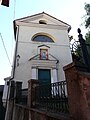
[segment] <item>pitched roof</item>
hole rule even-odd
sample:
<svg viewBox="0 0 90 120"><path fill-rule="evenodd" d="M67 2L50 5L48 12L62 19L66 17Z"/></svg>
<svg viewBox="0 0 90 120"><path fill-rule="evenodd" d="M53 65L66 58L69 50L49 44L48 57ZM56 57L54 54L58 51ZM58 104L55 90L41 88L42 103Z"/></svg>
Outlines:
<svg viewBox="0 0 90 120"><path fill-rule="evenodd" d="M18 19L14 20L17 21L24 21L25 19L32 18L36 16L42 15L46 15L60 22L63 22L61 23L68 25L66 26L71 26L65 22L64 22L61 20L57 19L57 18L50 15L44 12L43 12L41 13L40 13L29 16Z"/></svg>
<svg viewBox="0 0 90 120"><path fill-rule="evenodd" d="M62 21L44 12L43 12L41 13L40 13L29 16L18 19L17 19L13 21L14 30L15 40L16 38L16 28L17 30L16 26L16 22L22 22L23 23L28 21L31 22L34 20L37 20L38 17L40 20L40 17L44 17L45 16L49 18L47 19L50 19L55 22L54 26L55 24L58 25L58 26L61 25L68 27L68 33L71 29L71 26L65 22ZM57 24L57 23L58 23L59 24Z"/></svg>

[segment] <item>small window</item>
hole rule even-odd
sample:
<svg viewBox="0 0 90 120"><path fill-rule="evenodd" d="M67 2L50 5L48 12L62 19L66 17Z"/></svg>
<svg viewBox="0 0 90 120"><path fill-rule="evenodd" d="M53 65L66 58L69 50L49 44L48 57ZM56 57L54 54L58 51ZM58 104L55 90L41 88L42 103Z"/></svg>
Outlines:
<svg viewBox="0 0 90 120"><path fill-rule="evenodd" d="M46 24L48 23L44 20L40 20L39 23L40 24Z"/></svg>

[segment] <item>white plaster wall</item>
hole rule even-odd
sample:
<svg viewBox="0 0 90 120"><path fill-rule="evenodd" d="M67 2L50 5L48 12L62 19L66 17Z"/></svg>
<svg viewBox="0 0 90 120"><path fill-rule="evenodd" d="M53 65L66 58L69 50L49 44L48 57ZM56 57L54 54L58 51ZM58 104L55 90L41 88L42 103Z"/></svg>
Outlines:
<svg viewBox="0 0 90 120"><path fill-rule="evenodd" d="M51 35L55 38L55 44L64 45L69 45L69 41L68 37L67 30L60 29L62 30L58 29L54 29L50 28L52 29L48 28L37 28L41 26L41 23L38 27L34 27L20 26L19 29L19 41L28 42L30 42L32 37L34 36L32 35L36 35L34 34L42 32L45 33L47 33Z"/></svg>
<svg viewBox="0 0 90 120"><path fill-rule="evenodd" d="M58 74L58 80L65 80L64 72L63 70L63 66L64 66L72 62L72 60L69 46L69 42L68 35L66 30L51 29L34 27L20 26L19 29L18 45L17 54L21 55L20 56L20 64L17 68L16 66L15 74L15 78L13 79L18 80L24 81L23 84L24 89L26 86L27 88L27 82L30 78L31 80L31 64L28 60L32 57L38 54L38 48L37 46L44 44L49 46L50 47L49 51L51 52L49 53L56 57L59 61L58 66L57 64ZM40 32L42 32L47 33L54 37L55 39L55 43L44 43L31 41L32 36Z"/></svg>
<svg viewBox="0 0 90 120"><path fill-rule="evenodd" d="M14 80L17 81L21 81L23 83L22 86L23 88L27 88L28 84L28 80L30 80L32 78L31 71L32 73L31 68L30 62L25 61L27 62L23 63L19 63L21 64L17 67L16 67L15 71L15 75Z"/></svg>

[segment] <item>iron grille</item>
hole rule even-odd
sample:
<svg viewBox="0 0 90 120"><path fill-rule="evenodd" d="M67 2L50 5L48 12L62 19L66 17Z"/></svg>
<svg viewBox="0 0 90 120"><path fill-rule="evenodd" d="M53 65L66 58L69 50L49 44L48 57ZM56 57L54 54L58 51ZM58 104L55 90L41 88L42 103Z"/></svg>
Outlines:
<svg viewBox="0 0 90 120"><path fill-rule="evenodd" d="M66 81L60 81L62 82L50 83L52 84L39 85L35 87L35 105L36 107L44 109L48 111L50 110L51 111L59 112L68 113L68 101L67 94Z"/></svg>

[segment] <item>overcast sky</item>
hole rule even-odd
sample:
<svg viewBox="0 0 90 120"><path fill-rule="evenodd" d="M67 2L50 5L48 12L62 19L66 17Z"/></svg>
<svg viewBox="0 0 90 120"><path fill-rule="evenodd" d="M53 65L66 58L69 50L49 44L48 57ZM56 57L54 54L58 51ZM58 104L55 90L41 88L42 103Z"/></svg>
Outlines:
<svg viewBox="0 0 90 120"><path fill-rule="evenodd" d="M77 39L77 28L80 27L84 36L86 31L84 25L82 26L80 25L84 23L84 19L83 17L85 14L84 6L85 2L88 3L90 3L89 0L10 0L10 6L9 8L4 6L0 6L0 32L2 36L4 43L8 53L10 61L12 63L13 53L14 46L15 42L13 36L13 20L15 19L24 17L39 13L43 12L43 11L65 22L71 25L72 26L72 30L71 30L70 34L74 36L75 39ZM10 76L11 74L11 72L12 64L10 65L9 61L8 60L7 56L5 52L1 38L0 36L0 84L4 84L4 80L3 79Z"/></svg>

